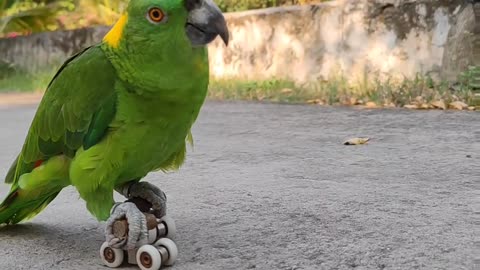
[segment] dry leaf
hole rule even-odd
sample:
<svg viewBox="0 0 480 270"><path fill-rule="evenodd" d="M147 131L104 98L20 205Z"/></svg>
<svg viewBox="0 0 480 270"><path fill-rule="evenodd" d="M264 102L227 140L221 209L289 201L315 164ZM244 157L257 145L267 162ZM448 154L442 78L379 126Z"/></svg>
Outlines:
<svg viewBox="0 0 480 270"><path fill-rule="evenodd" d="M341 104L346 106L350 105L354 105L350 102L350 99L344 98L340 98L340 102Z"/></svg>
<svg viewBox="0 0 480 270"><path fill-rule="evenodd" d="M370 138L353 138L351 139L350 139L344 142L344 145L361 145L366 144L369 140L370 142Z"/></svg>
<svg viewBox="0 0 480 270"><path fill-rule="evenodd" d="M285 88L281 90L281 93L285 94L289 94L293 92L293 90L288 88Z"/></svg>
<svg viewBox="0 0 480 270"><path fill-rule="evenodd" d="M418 106L413 104L408 104L403 106L405 107L403 108L412 109L418 109Z"/></svg>
<svg viewBox="0 0 480 270"><path fill-rule="evenodd" d="M455 101L451 103L450 102L449 107L457 110L463 110L468 108L468 105L463 102L459 101Z"/></svg>
<svg viewBox="0 0 480 270"><path fill-rule="evenodd" d="M476 109L476 107L474 106L470 106L469 105L468 110L473 111L477 110Z"/></svg>
<svg viewBox="0 0 480 270"><path fill-rule="evenodd" d="M430 104L424 103L423 102L420 106L420 109L431 109L432 108Z"/></svg>
<svg viewBox="0 0 480 270"><path fill-rule="evenodd" d="M431 104L434 108L443 109L441 110L446 110L446 108L447 108L445 103L443 99L442 99L435 101L431 102Z"/></svg>
<svg viewBox="0 0 480 270"><path fill-rule="evenodd" d="M325 104L322 100L318 99L313 99L305 101L309 104L316 104L323 105Z"/></svg>
<svg viewBox="0 0 480 270"><path fill-rule="evenodd" d="M351 98L350 99L350 104L353 105L360 105L364 104L363 100L358 99L354 97L353 97Z"/></svg>
<svg viewBox="0 0 480 270"><path fill-rule="evenodd" d="M368 102L364 105L368 108L377 108L377 104L374 102L370 101Z"/></svg>
<svg viewBox="0 0 480 270"><path fill-rule="evenodd" d="M390 108L394 108L397 106L392 102L390 103L386 103L385 102L384 107Z"/></svg>
<svg viewBox="0 0 480 270"><path fill-rule="evenodd" d="M423 97L421 96L417 96L415 99L418 104L420 104L424 103Z"/></svg>

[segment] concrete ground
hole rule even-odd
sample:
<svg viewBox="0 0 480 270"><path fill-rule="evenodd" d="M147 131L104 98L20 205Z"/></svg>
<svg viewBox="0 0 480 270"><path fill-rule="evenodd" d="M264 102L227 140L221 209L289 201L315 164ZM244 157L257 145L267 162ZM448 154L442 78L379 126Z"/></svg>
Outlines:
<svg viewBox="0 0 480 270"><path fill-rule="evenodd" d="M169 214L176 220L178 233L177 242L180 252L178 261L172 269L464 269L480 269L480 114L470 112L387 110L239 103L207 103L194 129L195 151L190 153L186 164L179 173L153 173L147 179L160 186L169 196ZM39 216L26 224L0 229L0 269L104 269L98 255L98 250L103 241L103 224L99 224L89 215L75 190L68 188ZM35 105L19 107L13 106L0 109L0 174L4 174L21 145L35 109ZM343 146L344 139L358 136L373 137L367 146ZM4 196L9 188L1 183L0 195Z"/></svg>

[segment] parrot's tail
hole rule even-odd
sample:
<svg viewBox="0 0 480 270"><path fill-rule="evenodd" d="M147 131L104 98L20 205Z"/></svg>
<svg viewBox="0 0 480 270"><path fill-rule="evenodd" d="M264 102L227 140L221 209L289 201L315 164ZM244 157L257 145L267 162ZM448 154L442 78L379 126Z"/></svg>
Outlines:
<svg viewBox="0 0 480 270"><path fill-rule="evenodd" d="M0 225L3 224L12 225L28 219L32 218L42 211L58 194L61 190L61 188L57 190L53 190L47 193L35 191L29 191L23 190L18 187L12 189L7 197L0 205Z"/></svg>
<svg viewBox="0 0 480 270"><path fill-rule="evenodd" d="M18 223L27 219L32 218L43 210L58 194L63 188L69 185L68 176L70 160L62 155L50 157L47 161L39 162L38 166L28 173L24 173L19 177L14 180L6 181L12 183L12 187L10 193L0 205L0 225L5 224L9 225ZM11 177L15 177L10 171L7 175L7 180ZM16 168L15 171L21 171Z"/></svg>

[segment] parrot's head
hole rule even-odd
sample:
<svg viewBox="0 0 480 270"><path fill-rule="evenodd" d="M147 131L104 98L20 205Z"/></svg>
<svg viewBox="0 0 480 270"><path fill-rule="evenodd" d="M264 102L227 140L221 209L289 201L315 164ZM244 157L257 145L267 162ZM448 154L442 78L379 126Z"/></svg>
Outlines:
<svg viewBox="0 0 480 270"><path fill-rule="evenodd" d="M225 19L221 11L215 3L211 0L131 0L125 12L109 33L105 36L104 41L112 47L117 47L123 42L129 46L139 44L153 48L159 49L169 44L178 49L187 46L194 47L202 47L213 41L219 35L227 46L229 39L229 34Z"/></svg>
<svg viewBox="0 0 480 270"><path fill-rule="evenodd" d="M208 55L206 45L211 42L219 35L227 45L229 38L229 34L225 19L220 10L212 0L131 0L124 13L103 40L102 48L116 69L119 76L137 89L147 89L152 92L180 100L186 100L185 95L194 98L203 98L208 85L209 71Z"/></svg>

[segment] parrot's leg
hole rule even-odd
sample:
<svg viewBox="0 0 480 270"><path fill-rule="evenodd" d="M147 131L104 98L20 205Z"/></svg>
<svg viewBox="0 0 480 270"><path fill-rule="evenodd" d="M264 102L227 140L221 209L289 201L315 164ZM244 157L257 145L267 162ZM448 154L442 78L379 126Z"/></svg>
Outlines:
<svg viewBox="0 0 480 270"><path fill-rule="evenodd" d="M127 198L130 199L138 197L143 199L147 201L152 205L153 213L158 219L166 215L166 209L167 211L166 203L167 199L165 193L156 186L148 182L140 182L134 181L115 189L120 193Z"/></svg>
<svg viewBox="0 0 480 270"><path fill-rule="evenodd" d="M140 211L133 202L114 203L113 198L113 188L108 189L100 187L96 187L95 191L91 186L89 192L84 191L85 186L81 186L79 190L80 195L84 198L87 204L87 209L95 215L100 220L106 220L105 237L110 246L114 248L123 248L132 249L141 244L146 244L148 241L148 232L145 215ZM116 238L113 234L113 225L117 220L128 220L128 239L123 239Z"/></svg>
<svg viewBox="0 0 480 270"><path fill-rule="evenodd" d="M112 248L121 248L125 247L128 249L133 249L137 246L143 245L148 243L148 232L146 218L144 214L140 211L134 203L128 202L114 204L112 208L112 212L109 219L107 221L107 225L105 230L106 240ZM116 238L113 234L113 224L118 220L124 219L126 218L129 224L128 229L128 239L122 239Z"/></svg>
<svg viewBox="0 0 480 270"><path fill-rule="evenodd" d="M109 245L115 248L134 248L139 243L143 243L147 242L148 234L145 217L134 203L129 202L119 203L115 204L113 193L116 179L118 179L118 172L112 164L121 164L121 155L117 155L109 154L110 149L104 147L110 145L106 143L93 146L86 151L78 150L70 166L70 178L71 182L77 189L80 195L86 202L87 209L99 220L107 220L105 235ZM121 240L113 236L112 228L115 221L126 219L128 222L128 239Z"/></svg>

